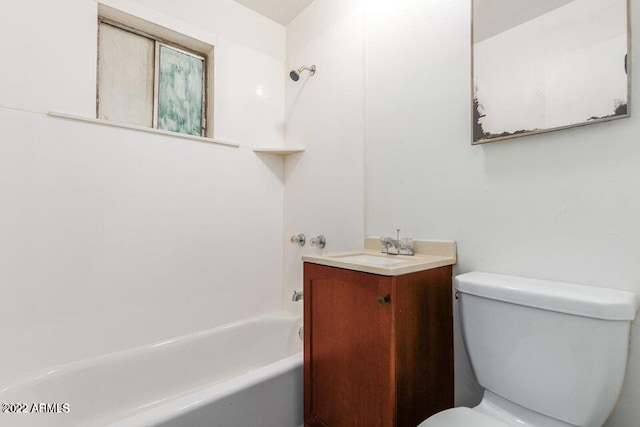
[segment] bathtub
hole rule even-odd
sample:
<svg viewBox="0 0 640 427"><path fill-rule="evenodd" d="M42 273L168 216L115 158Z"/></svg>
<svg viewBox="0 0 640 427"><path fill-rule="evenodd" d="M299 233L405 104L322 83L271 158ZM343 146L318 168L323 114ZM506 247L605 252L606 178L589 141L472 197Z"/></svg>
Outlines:
<svg viewBox="0 0 640 427"><path fill-rule="evenodd" d="M0 389L0 402L4 405L0 414L0 426L93 427L131 427L152 426L175 427L297 427L303 423L302 404L302 343L298 334L301 323L299 317L283 312L276 312L143 347L123 351L58 367Z"/></svg>

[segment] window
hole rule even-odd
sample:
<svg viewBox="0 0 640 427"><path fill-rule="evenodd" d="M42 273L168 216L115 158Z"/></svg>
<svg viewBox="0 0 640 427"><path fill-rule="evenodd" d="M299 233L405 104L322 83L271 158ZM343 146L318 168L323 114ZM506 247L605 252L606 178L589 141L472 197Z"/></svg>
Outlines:
<svg viewBox="0 0 640 427"><path fill-rule="evenodd" d="M206 56L164 41L144 33L102 18L99 23L98 52L98 79L97 118L193 135L204 136L206 132Z"/></svg>

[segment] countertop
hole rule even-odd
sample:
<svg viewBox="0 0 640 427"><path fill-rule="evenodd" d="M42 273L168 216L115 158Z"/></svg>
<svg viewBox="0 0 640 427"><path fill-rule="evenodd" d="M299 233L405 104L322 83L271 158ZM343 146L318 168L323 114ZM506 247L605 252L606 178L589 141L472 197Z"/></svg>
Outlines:
<svg viewBox="0 0 640 427"><path fill-rule="evenodd" d="M457 260L455 241L414 240L414 249L417 253L412 256L381 254L379 238L366 238L364 249L353 251L302 256L302 260L306 262L340 268L375 274L387 276L396 276L455 264ZM347 257L356 257L360 260L351 260ZM369 261L377 262L368 262L367 257L375 257ZM392 263L384 266L387 260Z"/></svg>

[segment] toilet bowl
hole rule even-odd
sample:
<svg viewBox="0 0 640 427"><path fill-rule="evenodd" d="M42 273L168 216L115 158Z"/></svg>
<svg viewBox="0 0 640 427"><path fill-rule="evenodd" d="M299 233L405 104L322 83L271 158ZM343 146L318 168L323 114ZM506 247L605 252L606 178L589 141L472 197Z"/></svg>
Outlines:
<svg viewBox="0 0 640 427"><path fill-rule="evenodd" d="M618 290L486 273L473 272L460 275L455 278L463 338L474 373L484 392L482 402L474 408L453 408L438 413L421 423L418 427L601 427L613 410L621 389L627 362L630 326L636 314L638 304L636 294Z"/></svg>
<svg viewBox="0 0 640 427"><path fill-rule="evenodd" d="M514 426L527 427L575 427L575 426L527 409L506 400L486 390L481 404L473 408L460 407L443 411L431 417L419 425L419 427L510 427Z"/></svg>
<svg viewBox="0 0 640 427"><path fill-rule="evenodd" d="M433 426L444 427L459 427L463 426L476 427L510 427L509 424L506 424L496 419L483 414L470 408L461 407L447 410L437 414L420 424L420 427L429 427Z"/></svg>

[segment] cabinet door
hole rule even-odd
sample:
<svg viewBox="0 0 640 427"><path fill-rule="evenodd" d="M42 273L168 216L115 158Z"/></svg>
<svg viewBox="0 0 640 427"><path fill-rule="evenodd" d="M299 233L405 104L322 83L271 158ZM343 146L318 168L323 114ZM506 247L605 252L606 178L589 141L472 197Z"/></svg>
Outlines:
<svg viewBox="0 0 640 427"><path fill-rule="evenodd" d="M379 296L390 298L392 291L392 278L306 263L304 296L305 308L305 419L306 425L347 426L393 426L394 420L395 394L391 336L392 302L378 303Z"/></svg>

